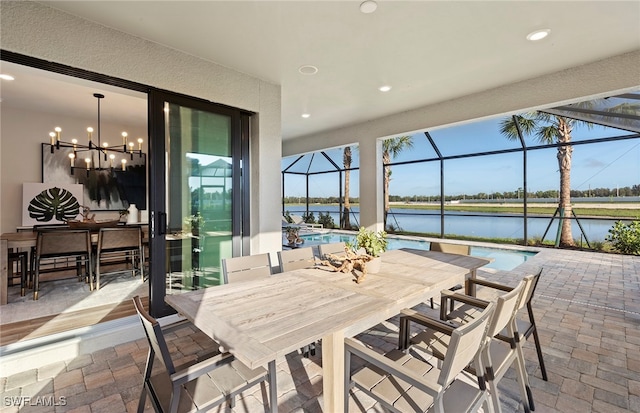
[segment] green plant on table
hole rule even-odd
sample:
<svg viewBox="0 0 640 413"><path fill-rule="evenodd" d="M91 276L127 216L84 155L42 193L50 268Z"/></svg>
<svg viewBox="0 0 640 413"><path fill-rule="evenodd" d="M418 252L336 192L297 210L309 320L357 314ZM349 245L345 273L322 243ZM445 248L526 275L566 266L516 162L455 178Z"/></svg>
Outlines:
<svg viewBox="0 0 640 413"><path fill-rule="evenodd" d="M190 215L184 218L184 223L190 231L197 231L203 226L206 221L204 217L199 212L194 213L196 214Z"/></svg>
<svg viewBox="0 0 640 413"><path fill-rule="evenodd" d="M387 233L384 231L380 231L376 232L371 230L368 230L364 227L360 227L359 231L355 239L355 243L350 245L351 248L356 250L364 249L369 256L378 257L387 249Z"/></svg>

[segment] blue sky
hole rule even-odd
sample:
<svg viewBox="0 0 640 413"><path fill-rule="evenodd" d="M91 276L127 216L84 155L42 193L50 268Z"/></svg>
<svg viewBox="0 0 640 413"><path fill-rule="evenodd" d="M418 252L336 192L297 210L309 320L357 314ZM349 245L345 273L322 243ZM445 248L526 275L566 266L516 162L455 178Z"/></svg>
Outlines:
<svg viewBox="0 0 640 413"><path fill-rule="evenodd" d="M591 188L610 188L630 186L640 184L640 138L623 141L574 146L571 181L573 189L584 190ZM522 153L513 153L445 161L445 191L448 195L485 193L513 191L522 186L523 175L522 164ZM498 150L519 147L518 142L509 141L499 133L499 118L433 131L429 132L444 156ZM439 161L409 165L393 167L390 191L392 195L439 195ZM528 151L528 191L554 190L559 188L559 175L556 155L558 150L551 149ZM338 175L334 174L310 175L310 196L338 196ZM392 161L398 162L437 157L423 133L413 135L414 148L403 152ZM572 134L572 140L576 142L587 139L627 135L625 131L598 126L591 128L576 125ZM305 196L305 178L286 175L285 182L285 196ZM327 152L338 165L342 166L342 149L335 149ZM351 182L351 196L358 196L358 184L357 173L353 173ZM533 138L527 137L526 146L535 146L540 144ZM295 158L287 158L282 161L283 167L290 164ZM358 164L358 151L353 151L354 165ZM323 161L321 168L329 163Z"/></svg>

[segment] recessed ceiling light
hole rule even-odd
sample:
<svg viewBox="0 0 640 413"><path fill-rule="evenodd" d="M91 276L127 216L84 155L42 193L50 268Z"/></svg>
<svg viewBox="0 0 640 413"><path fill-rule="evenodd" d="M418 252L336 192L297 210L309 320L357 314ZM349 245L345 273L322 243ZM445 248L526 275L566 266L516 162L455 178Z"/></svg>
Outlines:
<svg viewBox="0 0 640 413"><path fill-rule="evenodd" d="M360 4L360 10L362 13L369 14L374 12L377 8L377 3L374 1L370 0L366 0Z"/></svg>
<svg viewBox="0 0 640 413"><path fill-rule="evenodd" d="M15 79L13 76L6 74L0 74L0 79L4 80L8 80L11 81Z"/></svg>
<svg viewBox="0 0 640 413"><path fill-rule="evenodd" d="M380 87L379 86L379 91L383 92L387 92L391 90L391 86L385 85Z"/></svg>
<svg viewBox="0 0 640 413"><path fill-rule="evenodd" d="M537 30L530 33L526 36L527 40L532 41L536 41L541 40L548 36L551 30L549 29L539 29L541 30Z"/></svg>
<svg viewBox="0 0 640 413"><path fill-rule="evenodd" d="M308 113L303 113L301 116L304 118L309 118L310 116L310 114Z"/></svg>
<svg viewBox="0 0 640 413"><path fill-rule="evenodd" d="M317 73L318 72L318 68L312 65L303 65L298 69L301 74L308 75L313 75Z"/></svg>

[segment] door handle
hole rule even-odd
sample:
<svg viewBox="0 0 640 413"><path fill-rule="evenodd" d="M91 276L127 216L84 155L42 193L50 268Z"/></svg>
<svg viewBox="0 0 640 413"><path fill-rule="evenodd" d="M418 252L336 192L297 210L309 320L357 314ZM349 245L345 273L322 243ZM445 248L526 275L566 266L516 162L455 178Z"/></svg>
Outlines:
<svg viewBox="0 0 640 413"><path fill-rule="evenodd" d="M150 221L152 226L150 232L152 237L163 235L165 235L167 231L167 216L166 212L161 212L151 211L151 219Z"/></svg>
<svg viewBox="0 0 640 413"><path fill-rule="evenodd" d="M167 216L166 212L160 212L158 213L159 217L159 224L158 222L159 235L165 235L167 232Z"/></svg>

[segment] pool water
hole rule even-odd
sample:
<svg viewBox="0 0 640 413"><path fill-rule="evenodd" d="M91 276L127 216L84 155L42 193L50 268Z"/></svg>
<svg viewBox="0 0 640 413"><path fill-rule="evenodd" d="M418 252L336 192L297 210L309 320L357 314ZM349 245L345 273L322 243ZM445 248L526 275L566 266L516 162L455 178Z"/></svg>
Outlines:
<svg viewBox="0 0 640 413"><path fill-rule="evenodd" d="M523 251L471 246L471 256L491 258L495 260L482 268L490 268L509 271L536 255L536 252L528 251ZM354 242L355 235L335 233L326 233L324 234L310 234L300 235L301 238L305 240L305 245L310 246L326 243L343 242ZM430 242L423 240L411 240L396 238L391 236L387 238L388 242L388 249L413 248L418 249L429 250Z"/></svg>

